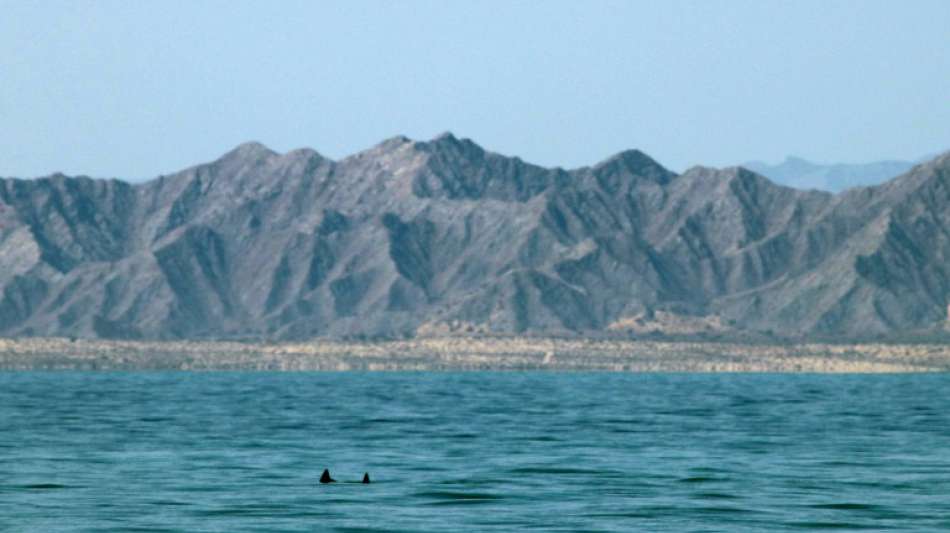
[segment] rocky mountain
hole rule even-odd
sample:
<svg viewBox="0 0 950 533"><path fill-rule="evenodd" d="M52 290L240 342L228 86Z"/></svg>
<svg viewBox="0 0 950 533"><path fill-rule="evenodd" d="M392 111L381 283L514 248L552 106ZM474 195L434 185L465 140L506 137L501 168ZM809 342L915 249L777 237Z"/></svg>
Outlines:
<svg viewBox="0 0 950 533"><path fill-rule="evenodd" d="M760 161L746 162L743 166L778 183L801 189L815 189L836 192L855 187L879 184L910 170L915 164L909 161L887 160L861 164L824 164L814 163L798 157L789 156L782 163L771 165Z"/></svg>
<svg viewBox="0 0 950 533"><path fill-rule="evenodd" d="M139 184L58 175L32 180L0 179L0 334L7 336L64 336L165 339L220 338L288 339L365 336L399 337L437 333L579 335L762 335L841 338L933 334L945 326L950 295L950 152L880 186L854 189L838 195L782 187L745 168L692 168L678 176L636 149L620 153L590 168L544 168L485 150L471 141L446 134L424 142L397 137L337 162L305 148L280 155L257 143L243 144L217 160Z"/></svg>

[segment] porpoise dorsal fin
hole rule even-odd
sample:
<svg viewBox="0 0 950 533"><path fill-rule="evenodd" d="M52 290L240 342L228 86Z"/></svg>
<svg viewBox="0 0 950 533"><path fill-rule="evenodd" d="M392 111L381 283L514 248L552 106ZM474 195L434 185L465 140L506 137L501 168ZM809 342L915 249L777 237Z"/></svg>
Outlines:
<svg viewBox="0 0 950 533"><path fill-rule="evenodd" d="M362 481L363 484L369 484L370 482L370 478L368 473L364 473L364 475Z"/></svg>
<svg viewBox="0 0 950 533"><path fill-rule="evenodd" d="M322 474L319 481L321 483L332 483L336 481L331 477L328 469L325 469Z"/></svg>

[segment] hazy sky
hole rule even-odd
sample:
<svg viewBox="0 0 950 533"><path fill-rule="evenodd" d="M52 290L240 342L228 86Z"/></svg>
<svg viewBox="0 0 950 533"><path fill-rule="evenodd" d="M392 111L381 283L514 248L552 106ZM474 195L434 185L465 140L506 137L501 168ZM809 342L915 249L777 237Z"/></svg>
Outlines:
<svg viewBox="0 0 950 533"><path fill-rule="evenodd" d="M950 1L640 2L551 1L523 2L303 2L45 1L0 0L0 175L28 177L59 171L103 177L146 178L212 159L241 142L255 139L281 151L307 145L332 158L344 157L398 133L425 140L447 129L493 150L545 165L571 167L594 163L624 148L640 148L677 171L696 163L720 166L753 159L776 161L791 153L822 162L857 162L889 158L910 158L950 149Z"/></svg>

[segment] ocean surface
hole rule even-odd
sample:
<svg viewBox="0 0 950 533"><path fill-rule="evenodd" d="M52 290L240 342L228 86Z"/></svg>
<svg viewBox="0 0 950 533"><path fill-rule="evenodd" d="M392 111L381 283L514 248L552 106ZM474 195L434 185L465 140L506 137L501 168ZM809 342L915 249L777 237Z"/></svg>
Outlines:
<svg viewBox="0 0 950 533"><path fill-rule="evenodd" d="M937 530L950 528L950 375L704 375L564 374L536 373L0 373L0 531L341 531L680 531ZM374 483L317 484L324 467L340 481L357 481L368 471Z"/></svg>

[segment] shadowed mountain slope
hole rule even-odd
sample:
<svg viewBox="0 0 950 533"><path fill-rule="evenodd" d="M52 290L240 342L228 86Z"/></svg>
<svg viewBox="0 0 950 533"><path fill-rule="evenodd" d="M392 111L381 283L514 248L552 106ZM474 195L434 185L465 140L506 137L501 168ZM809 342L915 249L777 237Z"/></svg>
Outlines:
<svg viewBox="0 0 950 533"><path fill-rule="evenodd" d="M883 185L834 194L781 187L744 168L693 168L677 176L637 150L622 152L592 167L570 170L543 168L485 150L471 141L445 134L425 143L398 137L336 162L307 149L278 154L257 143L243 144L215 161L140 184L57 176L32 180L0 179L0 334L176 339L203 338L303 339L318 336L402 336L440 332L547 334L762 334L844 338L935 333L945 326L950 283L950 157L942 155Z"/></svg>

